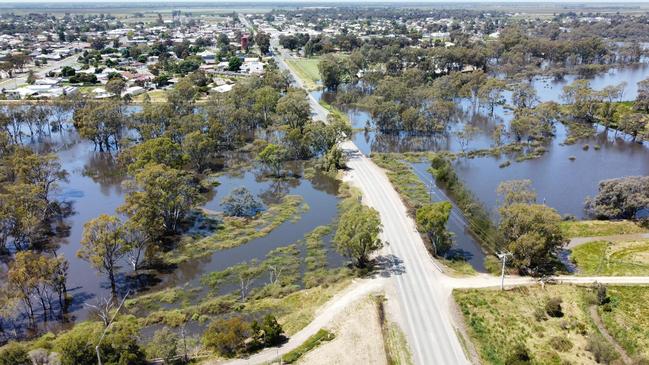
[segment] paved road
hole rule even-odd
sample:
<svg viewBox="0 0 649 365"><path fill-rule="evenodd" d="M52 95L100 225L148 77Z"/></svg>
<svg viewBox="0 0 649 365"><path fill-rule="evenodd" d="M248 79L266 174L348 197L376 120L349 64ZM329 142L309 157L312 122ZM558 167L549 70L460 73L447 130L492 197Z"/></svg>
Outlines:
<svg viewBox="0 0 649 365"><path fill-rule="evenodd" d="M393 277L396 284L399 303L405 320L405 330L416 364L469 364L451 322L450 296L451 290L444 282L447 278L437 266L427 251L412 219L408 216L406 208L384 172L369 159L361 153L353 143L349 141L340 145L349 157L350 180L362 190L364 201L379 212L383 226L382 238L388 244L387 251L394 263Z"/></svg>
<svg viewBox="0 0 649 365"><path fill-rule="evenodd" d="M649 239L649 233L637 233L635 234L626 234L606 236L580 237L572 238L566 247L564 248L571 249L575 247L589 242L600 241L620 242L638 240Z"/></svg>
<svg viewBox="0 0 649 365"><path fill-rule="evenodd" d="M340 145L349 157L348 165L350 169L348 179L362 190L364 201L379 212L383 226L382 239L388 243L387 251L394 264L393 277L396 284L399 304L404 318L405 330L416 364L469 364L458 338L451 322L450 289L443 284L445 278L428 253L412 219L408 215L405 206L382 170L360 152L353 142L348 141ZM274 33L271 37L271 46L279 67L290 71L298 87L303 87L300 78L284 63L283 54L277 45L278 35ZM328 111L309 94L309 99L315 119L327 120Z"/></svg>

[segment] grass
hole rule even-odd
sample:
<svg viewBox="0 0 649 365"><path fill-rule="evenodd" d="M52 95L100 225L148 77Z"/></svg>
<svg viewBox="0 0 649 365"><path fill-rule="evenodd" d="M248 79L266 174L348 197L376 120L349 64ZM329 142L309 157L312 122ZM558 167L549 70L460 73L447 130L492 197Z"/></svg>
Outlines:
<svg viewBox="0 0 649 365"><path fill-rule="evenodd" d="M402 155L391 153L373 153L371 156L373 161L380 167L384 169L391 183L400 195L406 206L413 215L418 208L430 202L429 192L426 186L407 163L405 163Z"/></svg>
<svg viewBox="0 0 649 365"><path fill-rule="evenodd" d="M319 58L300 58L298 59L287 59L286 62L297 75L303 82L306 88L311 90L319 88L317 83L320 79L320 74L318 68Z"/></svg>
<svg viewBox="0 0 649 365"><path fill-rule="evenodd" d="M302 344L295 349L289 352L282 357L282 362L288 364L294 363L305 354L320 345L321 343L330 341L334 339L335 335L327 330L325 329L320 329L318 332L310 337Z"/></svg>
<svg viewBox="0 0 649 365"><path fill-rule="evenodd" d="M142 103L144 100L145 95L149 95L151 103L162 103L167 101L166 93L168 93L164 90L153 90L136 96L131 100L135 103Z"/></svg>
<svg viewBox="0 0 649 365"><path fill-rule="evenodd" d="M638 357L649 358L649 306L646 305L649 301L649 287L643 286L609 286L607 292L611 301L610 305L599 306L599 313L608 331L611 335L627 352L632 357Z"/></svg>
<svg viewBox="0 0 649 365"><path fill-rule="evenodd" d="M454 290L453 295L461 310L470 336L483 363L488 364L499 364L514 363L510 357L516 347L522 344L532 359L531 364L555 364L570 363L593 364L592 355L587 349L588 336L598 333L586 309L589 302L589 289L566 285L548 286L544 289L537 287L522 287L507 291L488 289ZM564 315L560 318L547 316L544 305L552 297L560 297L563 301L561 306ZM564 345L560 350L556 342L560 342Z"/></svg>
<svg viewBox="0 0 649 365"><path fill-rule="evenodd" d="M642 233L649 231L636 223L628 220L611 221L605 220L584 220L582 221L567 221L561 222L561 228L566 238L583 237L610 236L616 235Z"/></svg>
<svg viewBox="0 0 649 365"><path fill-rule="evenodd" d="M636 241L616 242L598 241L586 243L572 249L571 259L576 263L580 275L630 276L649 275L649 240L638 240Z"/></svg>
<svg viewBox="0 0 649 365"><path fill-rule="evenodd" d="M165 262L175 264L194 258L205 256L215 251L239 246L255 239L265 236L273 230L289 220L294 221L299 219L301 213L309 209L301 196L288 195L283 198L280 204L273 205L253 219L246 219L234 217L224 217L222 223L213 235L197 239L184 239L178 249L169 252L164 255Z"/></svg>
<svg viewBox="0 0 649 365"><path fill-rule="evenodd" d="M251 301L244 309L245 312L253 313L257 312L268 313L272 313L277 316L278 321L282 326L287 336L291 336L309 324L315 317L316 310L326 303L337 293L344 288L350 283L351 279L345 279L334 284L326 286L319 286L298 291L281 298L274 298L270 297Z"/></svg>
<svg viewBox="0 0 649 365"><path fill-rule="evenodd" d="M471 265L468 261L462 260L452 260L444 259L440 262L445 265L449 270L448 274L455 277L462 277L473 276L477 274L477 272Z"/></svg>

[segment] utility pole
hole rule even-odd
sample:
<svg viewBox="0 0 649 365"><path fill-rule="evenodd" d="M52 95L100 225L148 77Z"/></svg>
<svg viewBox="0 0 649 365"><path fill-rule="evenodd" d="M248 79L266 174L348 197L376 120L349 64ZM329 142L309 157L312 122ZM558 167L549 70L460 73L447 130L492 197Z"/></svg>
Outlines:
<svg viewBox="0 0 649 365"><path fill-rule="evenodd" d="M497 254L498 258L501 259L502 263L501 278L501 291L504 291L504 285L505 271L506 261L508 256L512 256L512 254L508 252L502 252Z"/></svg>
<svg viewBox="0 0 649 365"><path fill-rule="evenodd" d="M128 295L130 294L130 289L123 298L121 302L113 316L108 324L105 328L95 348L98 362L98 365L102 365L102 363L100 355L100 345L104 338L108 330L109 329L124 303Z"/></svg>

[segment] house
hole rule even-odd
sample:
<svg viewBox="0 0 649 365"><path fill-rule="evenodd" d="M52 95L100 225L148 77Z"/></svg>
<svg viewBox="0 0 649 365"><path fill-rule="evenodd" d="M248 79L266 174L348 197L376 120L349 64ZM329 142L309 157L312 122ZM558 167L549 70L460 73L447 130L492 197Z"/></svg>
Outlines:
<svg viewBox="0 0 649 365"><path fill-rule="evenodd" d="M212 64L216 62L216 55L214 52L208 51L207 50L196 54L201 57L205 63L210 64Z"/></svg>
<svg viewBox="0 0 649 365"><path fill-rule="evenodd" d="M122 97L127 96L125 95L133 96L131 97L136 96L146 92L146 89L142 88L144 87L137 86L133 86L128 88L123 92L122 93Z"/></svg>
<svg viewBox="0 0 649 365"><path fill-rule="evenodd" d="M225 85L218 86L211 89L213 91L220 93L225 93L231 91L234 85L232 84L223 84Z"/></svg>

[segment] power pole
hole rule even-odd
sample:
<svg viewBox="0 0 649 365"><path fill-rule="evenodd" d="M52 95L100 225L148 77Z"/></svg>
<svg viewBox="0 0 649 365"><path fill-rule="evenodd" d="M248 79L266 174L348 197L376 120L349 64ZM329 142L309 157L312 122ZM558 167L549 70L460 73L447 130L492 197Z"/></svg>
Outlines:
<svg viewBox="0 0 649 365"><path fill-rule="evenodd" d="M504 285L505 271L506 261L508 256L512 256L512 254L508 252L502 252L497 254L498 258L501 259L502 263L501 278L501 290L504 291Z"/></svg>

